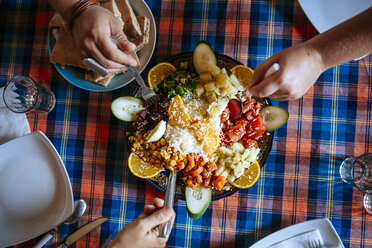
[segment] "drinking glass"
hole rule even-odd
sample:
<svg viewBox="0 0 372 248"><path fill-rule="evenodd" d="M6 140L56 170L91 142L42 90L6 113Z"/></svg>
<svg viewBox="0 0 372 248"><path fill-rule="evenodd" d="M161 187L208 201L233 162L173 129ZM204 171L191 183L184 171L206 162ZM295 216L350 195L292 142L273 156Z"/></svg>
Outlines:
<svg viewBox="0 0 372 248"><path fill-rule="evenodd" d="M48 89L42 86L31 78L26 76L17 75L12 78L5 86L3 92L3 96L4 102L8 109L16 113L34 112L37 113L49 113L54 108L56 100L55 99L55 95Z"/></svg>
<svg viewBox="0 0 372 248"><path fill-rule="evenodd" d="M354 186L359 190L364 193L363 204L364 208L372 215L372 153L368 153L362 155L358 157L350 157L345 159L342 163L340 167L340 175L343 181Z"/></svg>

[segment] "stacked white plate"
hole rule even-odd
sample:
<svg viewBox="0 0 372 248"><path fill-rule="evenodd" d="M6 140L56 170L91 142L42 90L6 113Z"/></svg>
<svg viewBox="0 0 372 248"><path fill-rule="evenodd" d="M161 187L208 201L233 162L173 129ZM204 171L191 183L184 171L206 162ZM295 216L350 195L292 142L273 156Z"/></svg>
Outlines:
<svg viewBox="0 0 372 248"><path fill-rule="evenodd" d="M10 141L0 146L0 247L4 247L23 242L38 236L50 230L60 224L72 214L73 210L73 196L70 181L63 163L58 153L47 137L41 132L35 132Z"/></svg>

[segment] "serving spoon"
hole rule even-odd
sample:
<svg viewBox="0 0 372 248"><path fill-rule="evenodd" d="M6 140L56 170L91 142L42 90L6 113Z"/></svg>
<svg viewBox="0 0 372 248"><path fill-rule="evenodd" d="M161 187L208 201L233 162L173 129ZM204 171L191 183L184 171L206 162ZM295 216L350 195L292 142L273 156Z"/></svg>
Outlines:
<svg viewBox="0 0 372 248"><path fill-rule="evenodd" d="M170 173L168 180L167 185L166 193L164 201L164 207L170 206L169 207L173 208L175 192L175 188L177 176L178 169L173 169ZM160 225L159 233L159 237L163 238L167 238L169 235L171 231L174 218L172 216L169 220L164 223Z"/></svg>
<svg viewBox="0 0 372 248"><path fill-rule="evenodd" d="M86 203L83 199L79 199L74 201L74 210L71 216L67 219L61 225L64 224L72 224L77 222L81 217L84 213L86 209ZM58 230L60 226L60 225L59 225L51 230L47 233L37 242L33 248L40 248L44 246L54 235Z"/></svg>

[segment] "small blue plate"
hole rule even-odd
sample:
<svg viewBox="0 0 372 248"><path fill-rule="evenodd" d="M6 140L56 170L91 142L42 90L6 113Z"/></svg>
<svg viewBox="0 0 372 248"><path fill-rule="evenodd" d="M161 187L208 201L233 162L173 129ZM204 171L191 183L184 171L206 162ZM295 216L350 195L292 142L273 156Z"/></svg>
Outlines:
<svg viewBox="0 0 372 248"><path fill-rule="evenodd" d="M130 83L134 79L129 71L119 74L112 78L108 85L105 87L83 79L85 78L84 70L76 67L70 66L66 66L62 67L58 64L53 64L57 70L67 81L76 86L82 89L90 91L99 92L105 92L114 90L122 87ZM156 39L156 27L154 18L151 11L148 6L144 1L130 0L131 5L133 9L137 16L145 16L150 19L150 28L149 43L144 46L137 54L141 65L137 68L140 73L144 70L148 63L151 58L154 51ZM53 36L52 32L55 27L49 27L48 36L48 45L49 53L51 54L54 47L56 41Z"/></svg>

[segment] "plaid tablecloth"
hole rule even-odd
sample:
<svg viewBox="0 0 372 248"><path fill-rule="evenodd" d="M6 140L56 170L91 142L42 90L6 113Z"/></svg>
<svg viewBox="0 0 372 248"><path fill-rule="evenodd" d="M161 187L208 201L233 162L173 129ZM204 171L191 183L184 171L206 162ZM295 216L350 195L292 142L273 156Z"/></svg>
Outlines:
<svg viewBox="0 0 372 248"><path fill-rule="evenodd" d="M291 102L271 102L288 109L290 116L288 123L276 132L271 153L262 169L261 177L253 187L212 203L202 218L193 221L187 216L185 201L175 200L176 221L168 243L168 247L247 247L264 237L287 226L313 219L329 218L346 247L372 247L372 215L368 215L362 206L362 193L341 181L338 170L341 162L346 156L372 152L372 112L371 55L357 61L353 61L328 69L303 98ZM76 242L76 247L100 247L111 233L115 233L141 213L145 203L150 203L155 196L165 197L144 180L134 177L128 169L124 157L125 141L124 124L111 115L110 102L117 97L130 94L132 85L107 93L98 93L82 90L66 82L50 63L47 43L48 23L55 11L43 1L10 0L0 2L0 35L1 81L7 80L14 74L28 75L52 90L57 98L56 108L48 115L28 115L31 130L41 130L47 135L61 155L71 180L75 199L84 199L88 205L86 213L77 224L61 226L56 236L46 245L55 246L70 233L89 221L101 216L109 217L109 221ZM305 15L298 2L293 0L281 1L223 1L146 0L154 15L157 28L157 46L149 67L171 55L192 50L199 40L204 39L212 44L216 52L225 54L253 68L272 54L292 45L298 44L316 35L316 30ZM34 244L38 238L17 246L28 247Z"/></svg>

